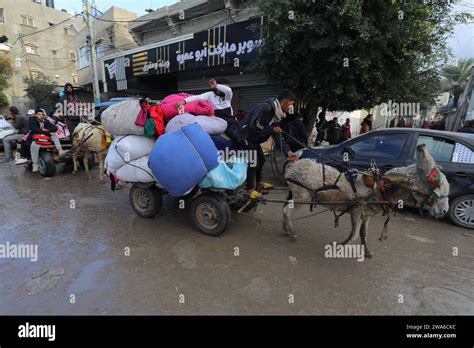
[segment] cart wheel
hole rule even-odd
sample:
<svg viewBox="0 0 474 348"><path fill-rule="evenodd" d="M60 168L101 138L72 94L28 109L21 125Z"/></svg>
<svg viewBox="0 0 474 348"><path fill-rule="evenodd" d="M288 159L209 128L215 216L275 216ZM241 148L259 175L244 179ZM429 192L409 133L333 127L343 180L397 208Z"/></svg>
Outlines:
<svg viewBox="0 0 474 348"><path fill-rule="evenodd" d="M51 154L47 151L41 151L40 153L38 162L39 166L39 172L41 176L46 177L50 177L55 175L55 163Z"/></svg>
<svg viewBox="0 0 474 348"><path fill-rule="evenodd" d="M194 226L202 233L211 236L219 236L226 230L230 223L231 217L231 211L223 195L206 193L198 196L193 200L191 208L191 218Z"/></svg>
<svg viewBox="0 0 474 348"><path fill-rule="evenodd" d="M130 193L130 200L132 207L136 213L138 215L145 218L153 218L161 209L163 201L162 199L162 195L157 187L153 185L149 187L144 187L136 183L131 186Z"/></svg>

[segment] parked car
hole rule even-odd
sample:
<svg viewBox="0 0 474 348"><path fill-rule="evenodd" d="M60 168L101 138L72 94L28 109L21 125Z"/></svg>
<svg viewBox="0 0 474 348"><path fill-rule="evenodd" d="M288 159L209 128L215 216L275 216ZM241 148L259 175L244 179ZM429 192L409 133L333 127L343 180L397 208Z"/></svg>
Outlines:
<svg viewBox="0 0 474 348"><path fill-rule="evenodd" d="M450 184L450 208L448 214L449 219L455 224L470 229L474 229L474 135L468 134L418 128L389 128L364 134L337 145L326 147L317 147L312 149L317 153L312 152L307 149L302 150L301 158L312 158L322 163L330 164L332 160L342 161L346 154L353 154L349 165L361 169L366 169L370 167L371 161L375 160L376 164L384 172L392 168L406 166L415 163L415 149L418 144L426 144L429 151L446 176Z"/></svg>

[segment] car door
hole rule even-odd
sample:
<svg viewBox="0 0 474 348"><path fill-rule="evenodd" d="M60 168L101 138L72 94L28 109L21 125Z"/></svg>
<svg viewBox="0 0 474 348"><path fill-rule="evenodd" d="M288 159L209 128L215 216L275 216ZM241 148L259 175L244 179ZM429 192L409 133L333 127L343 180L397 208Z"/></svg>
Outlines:
<svg viewBox="0 0 474 348"><path fill-rule="evenodd" d="M370 167L372 160L375 160L378 167L385 171L395 167L405 166L409 164L409 160L406 155L406 149L411 135L406 132L380 132L375 132L363 137L357 137L346 144L352 148L353 156L350 162L351 166L361 169L366 169ZM343 146L337 155L338 159L342 159L342 154L347 147Z"/></svg>
<svg viewBox="0 0 474 348"><path fill-rule="evenodd" d="M422 144L426 144L428 150L436 162L442 169L442 171L446 176L450 185L450 197L465 193L474 193L474 150L467 144L462 143L451 138L424 133L417 134L416 145ZM412 158L415 159L415 151L413 151Z"/></svg>

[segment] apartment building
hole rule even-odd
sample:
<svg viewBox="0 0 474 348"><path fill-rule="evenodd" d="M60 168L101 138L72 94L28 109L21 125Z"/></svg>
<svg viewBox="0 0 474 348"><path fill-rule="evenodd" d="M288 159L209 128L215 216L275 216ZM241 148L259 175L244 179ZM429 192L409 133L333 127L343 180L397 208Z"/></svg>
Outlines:
<svg viewBox="0 0 474 348"><path fill-rule="evenodd" d="M22 110L33 106L26 96L24 79L46 76L55 81L59 90L67 81L77 85L75 36L84 26L82 18L60 10L54 9L54 0L0 0L0 36L5 35L8 39L7 43L10 50L4 50L0 53L9 55L14 65L15 71L10 82L10 86L4 91L10 104L19 106Z"/></svg>

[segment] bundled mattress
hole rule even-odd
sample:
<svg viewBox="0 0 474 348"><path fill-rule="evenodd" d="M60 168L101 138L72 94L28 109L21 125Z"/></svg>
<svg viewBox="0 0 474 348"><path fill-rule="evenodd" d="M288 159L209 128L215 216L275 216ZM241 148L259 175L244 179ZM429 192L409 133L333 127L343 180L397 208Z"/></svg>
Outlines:
<svg viewBox="0 0 474 348"><path fill-rule="evenodd" d="M198 123L203 130L210 135L219 135L225 132L227 126L227 122L219 117L213 116L203 116L201 115L195 116L189 113L183 113L185 114L178 115L172 118L168 123L165 129L165 133L177 130L184 126L193 123Z"/></svg>
<svg viewBox="0 0 474 348"><path fill-rule="evenodd" d="M141 110L140 104L138 99L129 99L113 105L104 110L101 116L101 121L107 131L113 135L144 135L144 126L136 125L135 122Z"/></svg>
<svg viewBox="0 0 474 348"><path fill-rule="evenodd" d="M129 182L137 182L144 183L155 182L157 181L154 177L151 170L148 165L149 157L145 156L129 162L129 163L121 167L116 171L115 175L119 180Z"/></svg>
<svg viewBox="0 0 474 348"><path fill-rule="evenodd" d="M177 130L167 133L159 137L156 143L154 144L149 157L149 165L154 176L167 191L173 196L178 197L183 195L194 187L212 170L218 166L218 151L210 137L197 123L189 124Z"/></svg>

